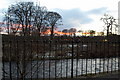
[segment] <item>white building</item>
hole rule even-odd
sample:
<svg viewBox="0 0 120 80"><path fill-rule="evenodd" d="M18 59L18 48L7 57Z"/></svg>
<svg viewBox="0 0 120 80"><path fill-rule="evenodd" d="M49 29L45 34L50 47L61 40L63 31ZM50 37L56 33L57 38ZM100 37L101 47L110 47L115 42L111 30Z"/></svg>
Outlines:
<svg viewBox="0 0 120 80"><path fill-rule="evenodd" d="M118 3L118 26L119 24L118 31L118 35L120 35L120 0Z"/></svg>

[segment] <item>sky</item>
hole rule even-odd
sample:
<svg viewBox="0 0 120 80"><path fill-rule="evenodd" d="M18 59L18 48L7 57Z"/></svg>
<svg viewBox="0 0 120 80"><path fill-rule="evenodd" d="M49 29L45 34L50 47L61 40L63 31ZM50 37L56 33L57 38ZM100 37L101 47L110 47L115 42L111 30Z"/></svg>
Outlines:
<svg viewBox="0 0 120 80"><path fill-rule="evenodd" d="M54 11L59 13L62 17L62 24L64 25L59 26L59 28L60 30L65 29L76 28L78 30L94 30L100 32L98 31L103 31L104 27L103 29L104 24L100 19L105 13L110 15L117 19L118 19L118 4L119 0L27 0L26 1L30 1L39 2L40 6L44 6L47 7L48 11ZM2 0L0 3L0 18L1 16L0 20L2 20L2 16L3 16L5 11L11 4L15 4L17 2L21 1L25 1L25 0Z"/></svg>

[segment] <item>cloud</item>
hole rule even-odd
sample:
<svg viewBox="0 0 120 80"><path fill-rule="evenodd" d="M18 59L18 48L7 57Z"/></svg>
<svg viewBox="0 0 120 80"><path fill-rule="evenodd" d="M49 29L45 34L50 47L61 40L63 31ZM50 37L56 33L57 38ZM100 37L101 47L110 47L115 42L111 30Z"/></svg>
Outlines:
<svg viewBox="0 0 120 80"><path fill-rule="evenodd" d="M93 22L95 18L92 18L91 15L103 15L107 9L107 8L102 7L102 8L93 9L89 11L83 11L78 8L70 9L67 10L63 9L52 9L57 12L62 16L63 20L63 24L64 28L79 27L82 25L80 24L84 25L85 24L89 24Z"/></svg>
<svg viewBox="0 0 120 80"><path fill-rule="evenodd" d="M55 9L53 10L57 12L62 16L63 20L63 24L66 28L78 26L77 25L81 26L80 25L80 24L84 24L89 23L93 20L86 14L88 13L84 12L77 8L73 9L66 10L60 9Z"/></svg>
<svg viewBox="0 0 120 80"><path fill-rule="evenodd" d="M88 14L93 14L97 15L98 14L102 14L106 12L107 11L107 7L102 7L100 8L99 8L88 11Z"/></svg>

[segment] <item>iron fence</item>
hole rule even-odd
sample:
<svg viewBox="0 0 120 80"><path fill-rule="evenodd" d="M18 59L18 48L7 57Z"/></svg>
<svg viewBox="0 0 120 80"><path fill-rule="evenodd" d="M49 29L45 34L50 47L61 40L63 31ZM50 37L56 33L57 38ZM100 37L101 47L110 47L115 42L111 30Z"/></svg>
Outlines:
<svg viewBox="0 0 120 80"><path fill-rule="evenodd" d="M58 79L79 78L83 76L88 76L107 72L111 73L115 71L118 71L118 60L120 53L120 40L119 36L103 37L104 36L88 37L64 37L66 36L56 37L52 38L43 36L41 37L31 37L11 36L7 36L3 35L3 80L8 80L6 79L13 80L20 80L33 79L37 80L44 79Z"/></svg>

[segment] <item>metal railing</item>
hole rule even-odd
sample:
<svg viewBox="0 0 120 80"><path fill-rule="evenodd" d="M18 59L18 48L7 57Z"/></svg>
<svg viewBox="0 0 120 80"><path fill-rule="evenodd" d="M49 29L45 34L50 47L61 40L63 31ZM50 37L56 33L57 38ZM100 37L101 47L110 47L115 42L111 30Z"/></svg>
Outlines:
<svg viewBox="0 0 120 80"><path fill-rule="evenodd" d="M33 79L37 80L44 79L56 79L65 78L63 79L72 78L79 78L83 76L85 76L107 72L111 72L118 71L118 60L120 53L120 40L119 36L103 37L104 36L90 37L63 37L65 36L51 38L49 37L32 37L8 36L3 36L3 80L8 80L6 79L13 80L18 80Z"/></svg>

